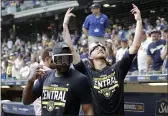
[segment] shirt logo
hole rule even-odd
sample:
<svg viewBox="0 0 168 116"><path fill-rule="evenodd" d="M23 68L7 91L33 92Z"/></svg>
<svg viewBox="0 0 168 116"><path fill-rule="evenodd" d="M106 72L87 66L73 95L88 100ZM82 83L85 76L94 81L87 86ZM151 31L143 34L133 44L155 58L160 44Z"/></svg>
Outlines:
<svg viewBox="0 0 168 116"><path fill-rule="evenodd" d="M56 86L44 86L43 88L42 103L42 108L47 109L48 112L52 112L54 110L58 110L60 106L61 107L63 108L65 107L66 99L66 93L68 92L68 88L64 87L59 87L55 85ZM66 85L68 86L69 84L64 85L66 86Z"/></svg>
<svg viewBox="0 0 168 116"><path fill-rule="evenodd" d="M165 46L164 45L160 45L155 48L150 49L151 54L152 54L156 51L161 49Z"/></svg>
<svg viewBox="0 0 168 116"><path fill-rule="evenodd" d="M48 106L47 104L47 109L49 112L53 111L54 107L54 101L49 101Z"/></svg>
<svg viewBox="0 0 168 116"><path fill-rule="evenodd" d="M115 89L119 87L118 81L116 80L114 74L115 76L115 72L112 73L112 74L105 76L107 75L97 78L93 78L94 80L94 89L96 89L97 90L100 95L101 93L104 97L108 98L112 96L112 94L117 90Z"/></svg>

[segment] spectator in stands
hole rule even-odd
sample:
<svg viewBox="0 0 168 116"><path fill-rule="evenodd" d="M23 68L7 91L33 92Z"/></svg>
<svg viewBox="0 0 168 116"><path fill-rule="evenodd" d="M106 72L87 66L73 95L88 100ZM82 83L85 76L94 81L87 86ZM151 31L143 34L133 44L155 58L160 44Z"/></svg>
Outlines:
<svg viewBox="0 0 168 116"><path fill-rule="evenodd" d="M20 70L23 65L23 55L22 55L18 53L16 56L16 60L15 58L12 68L12 77L15 77L16 79L20 79Z"/></svg>
<svg viewBox="0 0 168 116"><path fill-rule="evenodd" d="M162 38L161 39L167 40L168 38L168 29L163 29L162 32Z"/></svg>
<svg viewBox="0 0 168 116"><path fill-rule="evenodd" d="M105 46L106 45L107 56L108 55L106 60L112 65L113 64L114 64L116 59L114 54L113 49L114 48L112 42L112 40L111 39L107 39L106 42Z"/></svg>
<svg viewBox="0 0 168 116"><path fill-rule="evenodd" d="M3 56L2 58L1 65L1 79L6 79L6 75L7 69L8 64L7 57Z"/></svg>
<svg viewBox="0 0 168 116"><path fill-rule="evenodd" d="M147 52L148 46L150 43L151 42L147 40L147 37L145 31L144 29L141 37L141 45L138 51L137 58L138 64L138 68L139 74L146 74L146 73L147 68L146 70L147 66L146 68L147 63L147 59L146 61L147 57Z"/></svg>
<svg viewBox="0 0 168 116"><path fill-rule="evenodd" d="M167 74L168 72L168 37L166 40L166 45L162 48L161 53L161 59L164 60L162 68L162 73Z"/></svg>
<svg viewBox="0 0 168 116"><path fill-rule="evenodd" d="M88 41L87 40L83 40L81 43L81 48L80 53L81 51L80 57L82 60L86 65L87 67L89 62L87 61L89 60L88 57Z"/></svg>
<svg viewBox="0 0 168 116"><path fill-rule="evenodd" d="M87 16L83 25L83 30L84 34L88 37L88 41L89 45L92 43L97 41L103 43L101 44L105 44L105 42L104 35L108 28L109 27L108 22L108 17L104 14L100 12L101 5L97 3L95 3L89 8L91 8L92 14L91 14L88 16Z"/></svg>
<svg viewBox="0 0 168 116"><path fill-rule="evenodd" d="M138 66L137 61L137 54L132 61L132 64L129 70L129 74L134 75L138 74L137 73L138 68L137 64ZM128 44L128 48L130 48L132 46L135 34L136 33L131 33L130 37L129 35Z"/></svg>
<svg viewBox="0 0 168 116"><path fill-rule="evenodd" d="M37 33L37 42L41 42L41 38L42 39L39 33Z"/></svg>
<svg viewBox="0 0 168 116"><path fill-rule="evenodd" d="M7 79L12 79L12 62L10 61L8 61L7 69L6 76Z"/></svg>
<svg viewBox="0 0 168 116"><path fill-rule="evenodd" d="M153 60L153 70L157 73L161 73L161 67L163 63L163 59L161 59L161 56L160 58L162 48L164 47L166 43L164 39L163 41L161 38L161 34L160 31L159 31L155 29L151 31L151 37L153 42L149 44L147 51L147 56L148 54L147 59L147 72L149 72L150 66Z"/></svg>
<svg viewBox="0 0 168 116"><path fill-rule="evenodd" d="M20 46L21 45L21 41L19 37L16 37L16 40L14 45L16 46Z"/></svg>
<svg viewBox="0 0 168 116"><path fill-rule="evenodd" d="M118 26L118 34L121 39L125 39L126 37L125 36L125 32L122 26Z"/></svg>
<svg viewBox="0 0 168 116"><path fill-rule="evenodd" d="M27 80L30 73L30 61L28 61L25 59L24 59L22 67L20 69L20 73L21 79L23 79Z"/></svg>
<svg viewBox="0 0 168 116"><path fill-rule="evenodd" d="M9 38L7 44L8 50L12 50L13 46L13 41L10 39Z"/></svg>
<svg viewBox="0 0 168 116"><path fill-rule="evenodd" d="M120 37L117 35L113 38L115 39L112 39L113 43L113 52L116 57L117 52L121 47Z"/></svg>
<svg viewBox="0 0 168 116"><path fill-rule="evenodd" d="M121 42L121 47L118 51L117 49L116 58L116 62L117 62L122 59L124 55L126 52L127 50L128 52L128 40L126 39L122 39Z"/></svg>

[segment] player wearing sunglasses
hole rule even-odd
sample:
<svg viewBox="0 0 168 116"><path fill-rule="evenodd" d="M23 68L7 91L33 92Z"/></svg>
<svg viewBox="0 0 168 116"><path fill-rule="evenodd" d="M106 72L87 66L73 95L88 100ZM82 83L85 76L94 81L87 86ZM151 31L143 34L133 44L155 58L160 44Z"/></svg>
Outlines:
<svg viewBox="0 0 168 116"><path fill-rule="evenodd" d="M136 22L136 26L134 40L132 45L129 49L129 50L122 59L113 65L111 67L106 61L107 53L106 55L105 47L100 43L92 43L89 47L89 57L92 65L89 68L86 66L84 64L80 59L79 55L75 50L73 46L68 27L69 20L71 16L75 15L71 13L72 9L70 8L67 12L65 16L63 25L66 43L71 47L73 55L73 63L76 69L89 77L88 79L90 80L92 93L92 97L93 103L92 103L95 115L106 115L110 116L115 115L124 115L124 80L127 73L131 65L132 61L138 50L141 42L142 26L142 21L140 12L137 6L133 4L133 8L131 11L135 18Z"/></svg>
<svg viewBox="0 0 168 116"><path fill-rule="evenodd" d="M71 64L73 60L72 54L70 49L66 43L64 42L58 42L55 46L52 51L52 57L54 64L55 62L56 68L53 70L47 71L45 72L39 69L37 69L33 76L29 79L23 93L23 102L26 106L27 105L31 104L35 99L41 96L42 111L42 115L51 116L70 115L78 115L79 113L80 106L82 105L82 109L85 115L93 115L92 104L91 106L92 101L91 92L89 85L89 81L88 81L86 76L71 68L70 67ZM38 80L34 86L32 85L37 78Z"/></svg>

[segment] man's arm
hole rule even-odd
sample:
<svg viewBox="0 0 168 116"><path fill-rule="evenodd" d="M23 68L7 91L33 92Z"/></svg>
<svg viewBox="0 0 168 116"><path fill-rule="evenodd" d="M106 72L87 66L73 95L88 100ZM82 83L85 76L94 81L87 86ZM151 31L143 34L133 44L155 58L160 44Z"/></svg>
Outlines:
<svg viewBox="0 0 168 116"><path fill-rule="evenodd" d="M147 65L146 72L149 72L150 66L152 61L152 57L148 55L147 58Z"/></svg>
<svg viewBox="0 0 168 116"><path fill-rule="evenodd" d="M73 57L73 64L75 65L79 63L80 61L80 56L79 55L74 48L73 45L69 30L68 26L70 17L72 16L76 16L70 12L74 9L73 8L69 8L65 15L64 19L63 28L64 32L63 30L64 40L67 44L68 44L72 51Z"/></svg>
<svg viewBox="0 0 168 116"><path fill-rule="evenodd" d="M81 79L79 83L78 82L79 86L77 89L79 96L80 101L82 105L82 109L84 113L84 115L93 115L92 101L91 88L91 84L88 79L88 78L83 75L85 77L79 78Z"/></svg>
<svg viewBox="0 0 168 116"><path fill-rule="evenodd" d="M94 115L93 110L93 108L91 104L84 104L82 105L82 109L83 111L85 116L89 116Z"/></svg>
<svg viewBox="0 0 168 116"><path fill-rule="evenodd" d="M88 36L88 30L87 29L83 27L82 29L84 33L86 36L87 38Z"/></svg>
<svg viewBox="0 0 168 116"><path fill-rule="evenodd" d="M37 69L35 73L36 74L32 74L34 75L29 79L27 84L26 85L25 89L23 91L22 97L23 103L24 105L28 105L32 103L40 96L42 89L42 87L40 86L42 86L40 82L38 80L35 84L34 86L34 83L37 78L38 78L43 76L44 74L44 72L43 72L38 69ZM35 90L35 92L32 91Z"/></svg>
<svg viewBox="0 0 168 116"><path fill-rule="evenodd" d="M161 52L161 56L160 56L163 61L165 59L167 54L167 50L165 46L165 50L164 48L163 52Z"/></svg>
<svg viewBox="0 0 168 116"><path fill-rule="evenodd" d="M140 11L137 6L133 4L133 9L131 10L132 14L134 14L135 19L137 22L136 21L136 26L134 40L132 45L129 49L129 54L136 54L141 44L141 40L142 30L143 26L142 28L142 22L141 15Z"/></svg>
<svg viewBox="0 0 168 116"><path fill-rule="evenodd" d="M29 80L24 90L23 91L22 97L23 103L24 105L28 105L34 102L38 97L34 96L32 92L33 87L34 83L34 82Z"/></svg>
<svg viewBox="0 0 168 116"><path fill-rule="evenodd" d="M104 29L105 33L107 33L109 28L108 17L106 17L104 25Z"/></svg>
<svg viewBox="0 0 168 116"><path fill-rule="evenodd" d="M135 33L134 40L132 45L129 49L129 51L124 54L123 58L114 65L117 70L121 73L123 78L120 78L123 80L128 72L131 66L132 62L132 61L134 58L138 50L141 43L142 26L142 21L140 12L137 6L133 4L133 9L131 11L133 15L134 13L135 20L137 21Z"/></svg>

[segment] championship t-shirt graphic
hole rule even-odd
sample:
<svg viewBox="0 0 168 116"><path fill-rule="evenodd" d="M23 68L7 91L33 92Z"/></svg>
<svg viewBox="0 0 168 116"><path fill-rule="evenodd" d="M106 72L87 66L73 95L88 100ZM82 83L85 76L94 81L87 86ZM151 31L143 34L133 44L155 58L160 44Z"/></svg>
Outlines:
<svg viewBox="0 0 168 116"><path fill-rule="evenodd" d="M115 88L119 87L118 81L116 80L114 74L115 76L115 72L111 73L113 74L107 75L102 75L100 79L100 77L98 78L95 77L93 78L94 82L94 88L97 89L98 93L103 95L105 95L103 96L107 98L112 96L113 92L115 92Z"/></svg>
<svg viewBox="0 0 168 116"><path fill-rule="evenodd" d="M64 109L66 101L66 95L68 91L68 88L69 84L64 85L60 86L57 85L57 84L53 84L49 86L45 86L43 87L42 102L42 107L45 111L47 110L49 112L57 112L57 114L64 112Z"/></svg>

